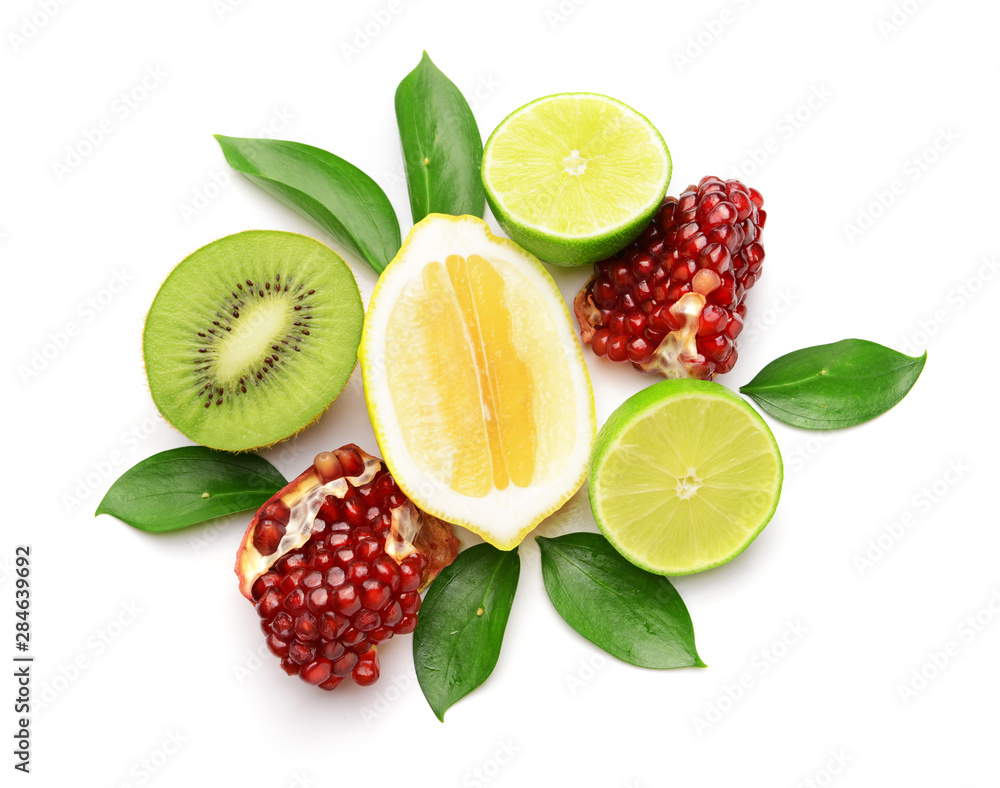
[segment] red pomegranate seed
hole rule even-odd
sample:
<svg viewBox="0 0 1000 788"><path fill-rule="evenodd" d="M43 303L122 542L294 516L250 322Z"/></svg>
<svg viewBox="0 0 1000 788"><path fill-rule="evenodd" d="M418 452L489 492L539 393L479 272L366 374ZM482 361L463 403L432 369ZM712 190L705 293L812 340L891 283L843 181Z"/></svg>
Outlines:
<svg viewBox="0 0 1000 788"><path fill-rule="evenodd" d="M613 286L607 277L602 277L596 282L594 290L595 300L599 307L606 308L613 306L617 298L617 294Z"/></svg>
<svg viewBox="0 0 1000 788"><path fill-rule="evenodd" d="M406 592L400 594L398 600L405 615L414 614L418 611L421 604L421 599L418 593L414 592Z"/></svg>
<svg viewBox="0 0 1000 788"><path fill-rule="evenodd" d="M379 580L373 579L365 581L362 587L361 596L361 600L364 607L372 611L379 611L387 604L392 595L391 589L384 583Z"/></svg>
<svg viewBox="0 0 1000 788"><path fill-rule="evenodd" d="M270 622L270 630L279 638L286 640L292 636L294 629L294 624L292 616L284 611L280 611Z"/></svg>
<svg viewBox="0 0 1000 788"><path fill-rule="evenodd" d="M630 361L644 370L669 376L709 378L730 370L735 362L733 343L744 325L746 291L758 280L765 253L759 239L766 215L760 193L733 179L724 181L710 175L675 198L665 198L655 217L635 242L610 259L594 264L594 276L576 298L576 310L584 343L590 343L595 353L617 362Z"/></svg>
<svg viewBox="0 0 1000 788"><path fill-rule="evenodd" d="M377 681L379 670L374 645L415 628L421 601L418 588L454 558L458 543L444 525L433 526L431 540L418 548L395 531L393 510L405 505L411 509L404 521L427 516L416 512L384 467L352 445L319 456L310 469L260 510L251 525L243 546L268 547L278 529L271 524L280 523L282 536L302 495L301 484L338 484L340 492L323 496L307 542L281 556L258 576L241 582L241 590L254 602L269 650L278 657L285 672L326 690L334 689L349 674L363 686ZM431 551L441 563L428 572ZM391 552L386 546L391 538Z"/></svg>
<svg viewBox="0 0 1000 788"><path fill-rule="evenodd" d="M625 335L614 335L609 339L607 347L607 357L613 361L624 361L627 357L627 353L625 345L626 340Z"/></svg>
<svg viewBox="0 0 1000 788"><path fill-rule="evenodd" d="M288 653L288 643L282 640L272 633L268 635L266 640L269 650L276 656L280 658L286 657Z"/></svg>
<svg viewBox="0 0 1000 788"><path fill-rule="evenodd" d="M278 522L271 520L265 520L258 524L258 527L254 534L253 545L263 555L272 555L278 548L280 542L285 533L285 526Z"/></svg>
<svg viewBox="0 0 1000 788"><path fill-rule="evenodd" d="M309 684L318 685L329 679L331 675L331 665L330 661L323 659L319 659L305 666L299 674L301 678Z"/></svg>
<svg viewBox="0 0 1000 788"><path fill-rule="evenodd" d="M647 320L647 316L642 312L637 310L628 314L625 320L624 325L626 332L633 335L637 335L642 333L646 326Z"/></svg>
<svg viewBox="0 0 1000 788"><path fill-rule="evenodd" d="M356 588L353 583L346 583L334 589L332 605L334 609L339 613L346 616L350 616L357 612L361 607L361 602L358 596Z"/></svg>
<svg viewBox="0 0 1000 788"><path fill-rule="evenodd" d="M308 609L317 614L321 614L329 608L331 601L331 596L329 590L324 587L312 589L308 594L305 602Z"/></svg>
<svg viewBox="0 0 1000 788"><path fill-rule="evenodd" d="M730 339L735 340L742 331L744 324L743 318L737 313L732 313L726 326L725 331L726 334Z"/></svg>
<svg viewBox="0 0 1000 788"><path fill-rule="evenodd" d="M367 633L375 629L381 625L381 621L378 613L370 610L363 610L357 614L354 620L354 625L360 632Z"/></svg>
<svg viewBox="0 0 1000 788"><path fill-rule="evenodd" d="M277 589L271 588L264 595L257 604L256 608L261 618L268 619L272 618L282 605L282 595Z"/></svg>
<svg viewBox="0 0 1000 788"><path fill-rule="evenodd" d="M298 615L295 620L294 629L295 637L304 642L308 642L318 640L320 636L318 624L316 619L311 613L305 612Z"/></svg>
<svg viewBox="0 0 1000 788"><path fill-rule="evenodd" d="M610 337L609 331L605 328L601 328L596 331L593 336L591 342L592 349L596 355L601 356L606 355L607 349L607 344Z"/></svg>
<svg viewBox="0 0 1000 788"><path fill-rule="evenodd" d="M359 453L356 449L347 447L336 450L336 454L340 462L345 476L354 477L359 476L364 469L364 463Z"/></svg>
<svg viewBox="0 0 1000 788"><path fill-rule="evenodd" d="M346 568L345 573L347 582L358 586L370 577L372 572L372 568L370 564L363 560L359 559L357 560L352 560Z"/></svg>
<svg viewBox="0 0 1000 788"><path fill-rule="evenodd" d="M649 252L640 252L633 260L631 267L632 274L637 281L645 280L649 277L656 265L656 259Z"/></svg>
<svg viewBox="0 0 1000 788"><path fill-rule="evenodd" d="M321 616L319 624L320 633L323 639L331 641L340 637L348 627L350 623L347 618L337 613L331 612L327 612Z"/></svg>
<svg viewBox="0 0 1000 788"><path fill-rule="evenodd" d="M398 600L390 603L381 613L382 623L388 627L394 627L403 617L403 613L402 608Z"/></svg>
<svg viewBox="0 0 1000 788"><path fill-rule="evenodd" d="M625 315L621 312L617 312L613 314L608 326L609 332L613 335L618 335L626 333L625 322Z"/></svg>
<svg viewBox="0 0 1000 788"><path fill-rule="evenodd" d="M283 605L284 609L290 613L296 614L304 609L306 603L305 592L302 588L297 588L286 596Z"/></svg>
<svg viewBox="0 0 1000 788"><path fill-rule="evenodd" d="M346 652L343 656L336 660L332 664L332 673L337 676L346 676L351 673L358 661L358 654L353 652Z"/></svg>
<svg viewBox="0 0 1000 788"><path fill-rule="evenodd" d="M315 659L315 648L299 641L295 641L289 645L288 660L298 665L304 665Z"/></svg>
<svg viewBox="0 0 1000 788"><path fill-rule="evenodd" d="M728 354L732 347L732 340L723 334L719 334L711 337L699 337L697 344L699 350L705 358L711 361L720 361Z"/></svg>
<svg viewBox="0 0 1000 788"><path fill-rule="evenodd" d="M626 350L629 360L636 364L642 364L649 361L655 349L643 336L631 336L626 343Z"/></svg>
<svg viewBox="0 0 1000 788"><path fill-rule="evenodd" d="M352 677L356 683L362 686L369 686L375 683L378 679L380 674L380 670L377 653L374 649L370 650L360 655L359 660L352 673Z"/></svg>
<svg viewBox="0 0 1000 788"><path fill-rule="evenodd" d="M699 324L697 332L699 336L710 336L720 333L726 326L730 316L729 312L718 305L708 304L702 310L699 319Z"/></svg>
<svg viewBox="0 0 1000 788"><path fill-rule="evenodd" d="M396 635L410 634L415 629L417 622L417 615L405 615L397 625L393 629Z"/></svg>

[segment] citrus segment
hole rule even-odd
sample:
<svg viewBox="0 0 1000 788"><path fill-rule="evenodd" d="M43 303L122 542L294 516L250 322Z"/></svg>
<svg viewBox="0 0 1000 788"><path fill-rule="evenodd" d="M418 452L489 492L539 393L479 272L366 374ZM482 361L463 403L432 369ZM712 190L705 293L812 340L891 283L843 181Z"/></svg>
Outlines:
<svg viewBox="0 0 1000 788"><path fill-rule="evenodd" d="M393 263L383 272L372 298L360 352L368 408L380 448L400 487L423 509L453 523L466 526L499 547L512 548L536 524L568 499L582 484L595 431L592 387L565 303L551 278L537 260L509 241L493 237L485 223L474 217L430 216L414 227Z"/></svg>
<svg viewBox="0 0 1000 788"><path fill-rule="evenodd" d="M688 574L713 567L732 559L751 542L771 518L776 508L782 480L782 463L775 439L761 417L745 402L720 385L703 381L681 380L659 383L628 399L608 421L596 441L590 476L590 498L596 521L609 540L627 559L647 570L668 575Z"/></svg>

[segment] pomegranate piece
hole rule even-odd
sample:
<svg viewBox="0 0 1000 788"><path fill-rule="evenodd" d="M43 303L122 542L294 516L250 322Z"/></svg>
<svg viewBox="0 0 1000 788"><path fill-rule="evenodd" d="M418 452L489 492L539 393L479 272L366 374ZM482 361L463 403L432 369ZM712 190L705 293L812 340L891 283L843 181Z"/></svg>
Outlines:
<svg viewBox="0 0 1000 788"><path fill-rule="evenodd" d="M732 369L737 359L736 338L744 326L746 293L759 278L765 253L759 239L766 217L760 193L736 180L727 181L709 175L676 198L666 197L650 224L636 241L609 259L596 263L595 273L575 298L574 307L581 329L581 338L597 355L621 362L627 361L640 370L673 378L689 377L709 380Z"/></svg>
<svg viewBox="0 0 1000 788"><path fill-rule="evenodd" d="M421 590L457 556L458 543L448 524L416 509L396 485L383 463L352 444L317 455L312 465L262 506L249 525L237 554L236 569L241 593L255 605L269 649L280 659L283 670L327 691L336 688L349 674L358 685L369 686L380 677L377 646L397 634L411 633L417 624Z"/></svg>

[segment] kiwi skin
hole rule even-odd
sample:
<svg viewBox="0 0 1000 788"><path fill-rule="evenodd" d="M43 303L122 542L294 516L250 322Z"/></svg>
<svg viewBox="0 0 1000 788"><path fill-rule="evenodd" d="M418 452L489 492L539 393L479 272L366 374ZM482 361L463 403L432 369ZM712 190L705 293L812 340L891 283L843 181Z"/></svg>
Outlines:
<svg viewBox="0 0 1000 788"><path fill-rule="evenodd" d="M288 232L252 230L229 235L200 248L182 260L164 280L147 314L143 330L143 357L150 394L164 420L192 441L217 449L236 452L268 447L289 438L317 420L344 389L354 371L364 316L360 291L351 269L337 253L313 238Z"/></svg>

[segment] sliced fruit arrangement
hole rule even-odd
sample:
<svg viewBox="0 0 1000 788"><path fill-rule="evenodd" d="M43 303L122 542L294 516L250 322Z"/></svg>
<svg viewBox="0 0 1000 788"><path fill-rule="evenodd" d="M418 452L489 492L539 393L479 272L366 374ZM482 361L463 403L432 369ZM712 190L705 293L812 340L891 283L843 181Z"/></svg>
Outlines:
<svg viewBox="0 0 1000 788"><path fill-rule="evenodd" d="M657 208L670 182L672 164L669 151L660 133L648 119L616 99L595 93L567 93L543 97L514 111L496 128L484 148L482 170L488 205L507 234L521 246L549 263L564 265L588 264L609 256L636 238Z"/></svg>
<svg viewBox="0 0 1000 788"><path fill-rule="evenodd" d="M612 545L633 564L659 575L684 575L723 564L742 552L770 520L777 506L783 475L782 462L776 441L763 419L743 400L719 384L694 380L669 380L651 386L625 401L605 423L595 444L589 478L589 492L595 520Z"/></svg>
<svg viewBox="0 0 1000 788"><path fill-rule="evenodd" d="M150 391L160 414L192 441L217 449L239 451L273 444L298 431L316 419L341 392L353 369L363 321L363 305L354 276L342 258L323 244L304 236L278 231L249 231L222 238L195 251L174 268L159 290L147 315L143 337L143 352Z"/></svg>
<svg viewBox="0 0 1000 788"><path fill-rule="evenodd" d="M311 466L264 504L248 526L237 555L236 570L242 594L254 603L270 650L280 659L283 670L325 690L335 689L348 674L360 685L372 685L379 677L377 645L399 634L408 634L415 628L422 597L417 593L457 556L458 543L447 524L417 510L399 489L381 461L352 444L317 456Z"/></svg>
<svg viewBox="0 0 1000 788"><path fill-rule="evenodd" d="M474 531L496 547L511 549L546 516L561 506L582 485L596 428L592 387L566 304L551 277L535 257L508 240L494 236L482 219L431 215L414 226L398 254L381 276L372 296L359 353L368 408L377 441L401 489L423 510Z"/></svg>
<svg viewBox="0 0 1000 788"><path fill-rule="evenodd" d="M732 369L737 359L736 340L743 328L746 309L744 298L759 276L765 253L759 239L766 217L760 193L736 180L724 181L709 175L676 198L667 198L637 241L595 265L595 273L574 300L582 338L596 354L618 362L630 362L638 369L672 378L711 379Z"/></svg>
<svg viewBox="0 0 1000 788"><path fill-rule="evenodd" d="M582 92L543 97L510 113L483 147L472 110L462 93L425 55L396 91L395 106L414 226L400 248L399 223L389 199L373 179L345 160L319 148L295 142L216 136L230 166L320 227L380 276L365 320L356 282L344 259L319 242L292 233L253 231L221 238L182 260L159 289L146 321L143 348L150 391L163 416L198 445L171 449L144 460L117 480L98 508L146 531L168 531L259 506L237 551L239 590L256 608L267 644L286 672L329 691L349 676L365 687L379 679L378 646L394 636L412 632L417 682L437 716L485 682L497 664L520 573L519 542L549 514L560 531L589 508L576 492L589 473L589 507L601 532L537 538L546 593L561 617L582 636L622 661L649 668L702 667L688 610L667 577L708 570L734 558L754 540L776 512L783 474L780 451L766 423L747 402L710 379L733 369L746 313L745 296L762 272L762 195L738 181L707 177L675 198L664 198L671 174L671 156L657 129L635 110L608 96ZM774 419L805 429L837 429L873 419L904 399L926 362L860 339L789 352L740 389ZM230 453L274 444L313 422L342 390L358 358L361 363L367 408L385 462L350 444L322 454L291 483L262 457ZM583 342L598 355L670 378L627 399L596 435L594 394L569 310L552 278L536 256L556 265L597 263L574 303ZM466 527L487 540L460 553L450 523ZM495 237L482 220L484 196L512 240ZM423 605L419 593L441 573Z"/></svg>

